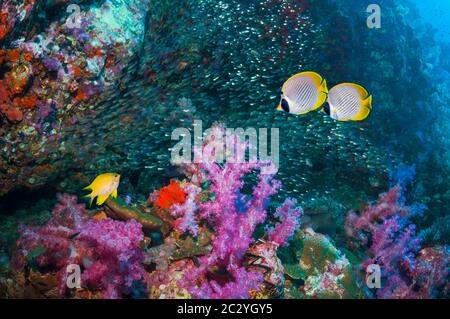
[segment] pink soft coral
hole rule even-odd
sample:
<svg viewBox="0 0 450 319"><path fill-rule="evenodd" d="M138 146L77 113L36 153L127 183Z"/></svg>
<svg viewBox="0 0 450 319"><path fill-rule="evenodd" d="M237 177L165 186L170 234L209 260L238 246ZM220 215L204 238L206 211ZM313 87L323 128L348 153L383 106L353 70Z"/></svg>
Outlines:
<svg viewBox="0 0 450 319"><path fill-rule="evenodd" d="M67 291L66 280L67 276L66 267L71 264L78 264L82 270L81 277L81 284L83 288L90 288L101 291L104 298L119 298L130 290L133 282L140 279L144 272L142 264L143 255L139 249L139 243L143 240L142 226L135 221L122 222L109 219L98 221L90 220L86 214L84 204L77 204L76 196L66 195L58 195L59 203L55 206L52 219L41 227L30 227L22 229L18 245L20 249L16 258L16 267L24 266L20 262L32 251L42 247L43 252L35 259L39 266L57 271L60 282L60 293L62 297Z"/></svg>
<svg viewBox="0 0 450 319"><path fill-rule="evenodd" d="M382 287L375 292L378 298L435 298L439 287L445 285L448 274L448 262L449 256L448 249L444 249L433 255L426 248L420 252L420 237L416 235L416 226L408 219L417 214L421 214L425 207L421 205L406 206L403 196L404 186L398 184L387 192L381 195L376 205L370 205L359 215L353 212L349 212L345 225L347 234L362 246L368 247L367 252L368 257L363 261L363 269L372 264L379 264L382 274ZM433 256L428 259L424 258L424 252L430 253L425 256Z"/></svg>
<svg viewBox="0 0 450 319"><path fill-rule="evenodd" d="M277 193L281 186L280 182L274 179L274 171L271 163L259 161L252 159L246 162L242 160L246 150L250 146L240 141L236 135L227 136L227 147L228 161L222 164L216 162L217 155L221 150L215 137L225 133L222 126L213 126L212 135L208 136L202 149L196 150L197 154L201 152L202 162L189 165L188 171L195 173L191 183L198 181L208 181L211 199L198 205L196 216L198 222L204 221L214 228L215 235L212 244L212 251L207 255L199 258L200 266L194 267L185 273L183 284L195 298L248 298L250 289L258 290L263 280L262 274L247 270L242 267L243 256L254 241L252 237L256 227L265 221L267 216L266 210L271 196ZM276 226L277 230L284 230L279 236L271 235L272 239L278 244L284 244L299 225L298 218L302 211L293 209L294 202L288 200L277 216L280 220L280 224ZM254 171L259 172L257 176L257 183L250 196L242 193L244 185L243 178ZM180 207L174 212L175 216L184 216L187 221L182 223L189 225L192 231L192 204L189 209L185 208L183 213L179 212ZM219 279L210 273L212 269L226 271L225 279ZM196 191L191 190L195 195Z"/></svg>
<svg viewBox="0 0 450 319"><path fill-rule="evenodd" d="M228 268L228 272L232 275L234 280L226 282L225 284L221 285L216 281L213 280L209 281L203 281L200 287L191 289L191 293L197 298L204 299L226 299L230 298L239 299L249 299L249 292L252 290L258 291L260 289L259 285L263 280L263 274L256 272L246 270L244 267L239 267L235 265L230 265Z"/></svg>
<svg viewBox="0 0 450 319"><path fill-rule="evenodd" d="M143 240L142 227L139 223L133 220L126 222L117 221L109 219L104 220L98 221L90 220L81 227L77 240L89 242L94 250L96 255L94 259L94 264L90 267L86 268L82 275L82 282L84 281L86 285L90 285L108 292L107 296L111 298L121 298L121 290L116 287L130 288L134 281L140 280L144 273L142 265L143 254L139 249L139 243Z"/></svg>
<svg viewBox="0 0 450 319"><path fill-rule="evenodd" d="M356 238L364 243L367 243L367 234L372 233L382 224L384 220L395 215L406 216L410 212L410 208L400 203L399 201L402 196L402 189L399 184L388 191L388 192L381 194L376 204L370 205L359 215L352 211L348 213L345 223L345 229L348 236Z"/></svg>
<svg viewBox="0 0 450 319"><path fill-rule="evenodd" d="M450 289L450 285L448 281L449 273L450 252L448 246L441 247L423 248L415 257L415 265L404 265L401 268L402 273L395 273L387 278L385 283L377 293L378 298L401 299L423 299L440 298L448 296Z"/></svg>
<svg viewBox="0 0 450 319"><path fill-rule="evenodd" d="M199 228L195 218L195 211L197 210L198 206L196 202L196 198L199 193L201 189L195 185L190 183L184 187L184 191L188 194L186 200L181 204L176 204L171 207L171 213L172 217L176 218L174 222L174 228L181 233L189 233L194 237L198 235L198 230Z"/></svg>
<svg viewBox="0 0 450 319"><path fill-rule="evenodd" d="M301 217L304 211L300 208L295 208L296 201L291 199L286 199L282 206L276 210L275 217L279 219L279 223L276 224L274 228L268 230L268 235L269 241L275 242L279 245L286 245L289 240L294 234L294 232L299 228Z"/></svg>

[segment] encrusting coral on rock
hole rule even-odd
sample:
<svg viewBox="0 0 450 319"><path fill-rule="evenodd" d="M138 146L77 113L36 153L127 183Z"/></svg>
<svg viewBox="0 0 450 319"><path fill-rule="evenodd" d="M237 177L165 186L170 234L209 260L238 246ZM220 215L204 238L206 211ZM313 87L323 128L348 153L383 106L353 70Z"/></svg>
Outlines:
<svg viewBox="0 0 450 319"><path fill-rule="evenodd" d="M16 186L22 186L31 188L44 185L56 170L64 170L73 165L73 161L61 160L73 150L82 151L79 146L69 147L74 140L64 143L71 134L74 124L87 117L95 114L94 106L107 99L106 91L117 86L123 71L129 64L142 44L149 1L145 0L109 0L97 2L78 1L74 4L64 1L25 1L9 0L0 2L0 133L1 143L8 145L0 155L0 165L5 169L0 172L0 196L6 193ZM38 161L40 165L28 165L30 161ZM76 12L69 10L71 6L77 8ZM62 14L52 14L55 10Z"/></svg>
<svg viewBox="0 0 450 319"><path fill-rule="evenodd" d="M357 281L357 276L352 265L346 255L342 251L335 247L334 243L325 235L317 233L310 228L308 228L297 233L294 243L294 255L284 264L286 273L289 278L288 284L285 287L285 293L287 298L360 298L362 294Z"/></svg>

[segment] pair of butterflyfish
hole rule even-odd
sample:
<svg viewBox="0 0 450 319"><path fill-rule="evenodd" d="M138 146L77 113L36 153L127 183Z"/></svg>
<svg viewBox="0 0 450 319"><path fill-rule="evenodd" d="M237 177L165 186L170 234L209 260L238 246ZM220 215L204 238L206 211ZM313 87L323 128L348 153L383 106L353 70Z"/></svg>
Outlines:
<svg viewBox="0 0 450 319"><path fill-rule="evenodd" d="M277 110L284 111L293 114L305 114L318 109L322 107L322 111L327 114L332 118L339 121L362 121L368 117L372 109L372 97L365 88L357 84L351 83L343 83L335 86L328 91L326 80L321 76L314 72L302 72L291 77L282 85L281 100Z"/></svg>

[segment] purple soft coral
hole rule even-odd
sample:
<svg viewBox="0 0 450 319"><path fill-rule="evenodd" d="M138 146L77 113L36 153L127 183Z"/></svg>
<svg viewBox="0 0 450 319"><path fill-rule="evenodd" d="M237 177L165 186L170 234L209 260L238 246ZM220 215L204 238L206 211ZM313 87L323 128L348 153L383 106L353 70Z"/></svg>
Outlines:
<svg viewBox="0 0 450 319"><path fill-rule="evenodd" d="M376 205L370 205L359 215L354 212L349 212L345 224L347 235L359 241L361 245L366 246L370 245L367 251L368 257L363 263L364 268L372 264L378 264L382 272L382 287L376 291L376 297L381 298L434 298L437 286L442 285L444 273L448 275L448 268L442 260L448 259L448 250L438 256L439 261L423 262L418 254L420 248L420 238L416 234L416 227L409 218L423 213L425 206L415 204L407 207L403 194L406 185L411 179L410 175L412 171L408 171L408 174L400 174L402 184L398 184L385 193L381 195ZM423 281L424 274L428 274L432 280ZM431 265L437 268L430 271Z"/></svg>
<svg viewBox="0 0 450 319"><path fill-rule="evenodd" d="M91 220L84 224L80 229L78 240L90 242L93 247L97 256L92 266L99 265L95 268L89 267L83 273L81 278L85 280L86 284L90 283L97 287L109 292L109 297L120 298L120 290L115 287L130 288L134 281L138 281L142 278L144 271L142 266L143 254L138 248L141 241L143 240L142 227L139 223L133 220L126 222L117 221L109 219L98 221ZM114 280L109 280L109 276L115 276ZM89 279L96 278L93 280L87 280Z"/></svg>
<svg viewBox="0 0 450 319"><path fill-rule="evenodd" d="M365 261L368 263L378 263L386 273L391 273L397 270L400 264L409 268L414 268L415 255L420 248L420 241L415 235L415 225L409 223L397 216L391 218L386 220L373 234L372 239L372 244L369 249L369 254L374 257Z"/></svg>
<svg viewBox="0 0 450 319"><path fill-rule="evenodd" d="M257 291L261 282L263 281L263 276L261 273L249 271L244 268L233 265L233 267L227 270L234 276L234 281L230 281L222 285L219 284L215 281L206 281L198 288L191 289L191 293L198 298L203 299L218 299L237 298L244 299L249 297L249 291L253 290Z"/></svg>
<svg viewBox="0 0 450 319"><path fill-rule="evenodd" d="M352 211L348 213L345 223L345 229L348 236L359 239L364 244L366 244L368 239L366 234L374 233L385 220L396 215L405 216L409 214L410 208L401 204L400 199L402 196L402 189L399 184L388 191L388 192L381 194L376 204L374 205L370 205L359 215Z"/></svg>
<svg viewBox="0 0 450 319"><path fill-rule="evenodd" d="M242 258L253 242L252 236L256 227L265 221L267 216L266 210L270 197L278 192L281 186L280 182L274 179L274 170L270 169L272 164L268 162L263 162L252 159L247 162L241 161L249 145L240 141L236 135L227 136L227 143L228 161L221 165L215 162L217 154L215 144L217 140L207 137L202 149L196 151L201 153L203 161L188 166L188 170L198 175L192 181L206 180L210 183L209 192L214 196L208 201L198 204L198 219L206 222L214 228L215 234L212 244L212 251L207 255L199 258L200 266L187 271L182 284L195 298L249 298L250 289L258 290L264 278L261 274L249 271L242 267ZM298 218L302 211L293 209L294 201L287 201L284 207L279 210L280 225L275 226L280 230L284 230L280 236L270 236L279 244L284 244L299 225ZM243 177L255 171L259 171L257 183L253 190L251 195L245 195L240 192L244 186ZM212 269L226 270L226 279L205 279ZM214 126L212 130L214 137L224 133L224 129L220 126ZM189 213L189 221L194 220Z"/></svg>
<svg viewBox="0 0 450 319"><path fill-rule="evenodd" d="M197 196L201 189L193 184L189 184L184 187L187 197L184 203L180 204L175 204L170 208L171 214L175 219L174 225L175 229L182 233L190 233L192 236L197 237L199 228L195 218L195 212L198 207L195 200Z"/></svg>
<svg viewBox="0 0 450 319"><path fill-rule="evenodd" d="M287 243L294 234L294 232L298 229L300 225L301 217L303 214L303 210L300 208L295 208L296 201L291 199L286 199L283 205L276 210L275 217L278 218L280 222L276 224L274 228L268 230L269 241L272 241L282 246L287 244Z"/></svg>
<svg viewBox="0 0 450 319"><path fill-rule="evenodd" d="M19 256L26 256L32 251L42 246L43 252L36 259L39 266L57 271L60 282L60 292L63 296L67 290L66 280L67 276L66 267L71 264L79 265L82 271L81 276L81 284L83 288L92 288L101 292L103 298L119 298L130 290L133 281L140 280L144 272L142 262L143 256L138 244L143 240L142 226L134 220L124 222L107 219L99 221L90 220L86 214L84 204L77 204L76 196L66 195L58 195L59 203L55 206L52 219L42 227L32 227L24 228L21 232L21 237L18 242L20 249L16 261L24 260ZM18 261L15 266L21 266Z"/></svg>

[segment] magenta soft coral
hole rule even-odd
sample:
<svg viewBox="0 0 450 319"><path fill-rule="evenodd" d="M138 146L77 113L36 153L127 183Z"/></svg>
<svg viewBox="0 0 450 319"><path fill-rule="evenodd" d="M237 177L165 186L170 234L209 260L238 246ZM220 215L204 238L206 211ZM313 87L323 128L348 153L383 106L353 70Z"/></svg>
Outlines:
<svg viewBox="0 0 450 319"><path fill-rule="evenodd" d="M415 257L414 265L408 264L403 264L397 272L392 272L387 278L381 289L377 293L378 298L416 299L447 298L450 291L449 276L450 251L448 246L429 247L422 249Z"/></svg>
<svg viewBox="0 0 450 319"><path fill-rule="evenodd" d="M203 282L199 287L193 287L190 289L193 296L200 299L227 299L231 298L240 299L249 299L249 292L252 290L258 291L260 289L259 284L263 281L263 277L262 273L249 271L243 267L238 267L237 265L231 264L227 270L232 275L234 280L226 282L225 284L221 285L216 281L212 280Z"/></svg>
<svg viewBox="0 0 450 319"><path fill-rule="evenodd" d="M415 205L407 206L404 201L403 193L405 185L398 184L382 195L381 194L376 204L370 205L359 215L354 212L349 212L345 224L347 235L356 240L361 245L367 247L367 257L363 262L364 269L371 264L376 264L380 266L382 274L382 287L374 292L378 298L435 298L438 288L445 284L448 276L448 262L449 256L448 249L443 249L430 260L426 260L423 256L424 252L430 252L426 249L421 250L420 237L416 235L416 226L408 219L412 216L423 213L424 205Z"/></svg>
<svg viewBox="0 0 450 319"><path fill-rule="evenodd" d="M90 288L101 292L103 298L120 298L123 293L128 293L134 281L140 280L144 272L142 264L143 256L138 246L143 239L142 226L134 220L125 222L108 219L97 221L89 219L86 214L84 204L78 204L75 196L65 194L58 196L59 203L55 206L52 219L41 227L29 227L21 229L21 236L18 242L19 250L15 260L20 261L32 251L39 248L44 251L35 259L39 266L57 271L60 282L60 292L62 296L67 292L66 280L67 276L66 267L71 264L78 264L82 270L81 277L81 284L83 288ZM16 266L24 266L19 264L16 261Z"/></svg>
<svg viewBox="0 0 450 319"><path fill-rule="evenodd" d="M366 261L366 263L378 263L386 273L390 273L397 270L400 264L405 267L413 268L414 266L415 255L420 248L420 241L415 234L415 225L409 223L397 216L395 216L384 221L384 222L379 228L374 231L372 238L372 244L369 249L369 254L374 257Z"/></svg>
<svg viewBox="0 0 450 319"><path fill-rule="evenodd" d="M143 255L139 248L139 244L143 240L142 227L139 223L133 220L126 222L117 221L109 219L98 221L91 220L85 223L80 229L80 233L76 239L80 241L85 241L90 243L96 255L92 260L93 264L85 269L82 274L82 282L93 287L107 292L106 297L113 298L121 298L121 292L125 292L131 288L133 282L141 279L144 273L144 270L142 265Z"/></svg>
<svg viewBox="0 0 450 319"><path fill-rule="evenodd" d="M197 222L204 221L214 228L214 236L211 252L207 255L199 258L200 266L191 268L186 272L182 283L195 298L248 298L251 289L258 291L263 280L262 274L247 270L242 265L242 260L244 255L254 241L252 237L256 227L265 221L267 216L266 209L272 195L276 194L281 187L281 183L274 178L272 163L253 160L245 162L241 160L249 144L241 142L236 135L228 136L228 147L233 150L233 157L229 157L227 162L220 164L216 163L217 154L216 139L211 138L212 134L216 137L224 133L224 129L220 126L213 126L211 135L205 139L205 143L202 149L196 151L202 153L202 162L189 165L189 171L194 172L199 175L191 181L209 181L208 191L211 195L211 199L198 205L196 216ZM276 230L283 230L282 234L269 236L278 244L284 244L298 227L301 210L293 209L294 201L287 201L277 216L280 220L280 224L276 226ZM247 174L259 171L256 185L249 196L242 193L244 185L243 179ZM212 269L220 270L226 273L221 279L211 273ZM190 211L188 215L189 224L193 223ZM177 216L183 215L177 212Z"/></svg>
<svg viewBox="0 0 450 319"><path fill-rule="evenodd" d="M356 238L366 245L367 242L367 235L376 231L381 224L388 218L396 215L405 216L409 214L410 208L400 203L400 199L402 196L402 188L398 185L389 190L389 191L380 195L376 204L370 205L359 215L352 211L348 213L345 222L345 229L348 236Z"/></svg>
<svg viewBox="0 0 450 319"><path fill-rule="evenodd" d="M234 184L230 187L219 188L222 179L221 174L214 174L206 177L212 182L211 188L214 192L214 199L210 201L200 204L201 216L206 219L214 228L214 239L212 243L212 251L207 255L199 258L200 266L187 273L185 285L195 298L249 298L250 289L258 290L263 278L261 274L245 270L241 265L243 256L253 241L252 235L257 225L263 222L266 217L266 207L269 197L275 193L279 187L279 182L271 182L272 176L259 175L260 181L253 191L253 196L246 197L238 192L243 185L235 180L224 182L224 184ZM229 280L220 284L215 279L198 281L199 277L203 279L212 267L228 271ZM239 165L226 166L230 174L223 174L235 178L244 174L248 167L245 164L240 171ZM240 200L242 205L236 205Z"/></svg>
<svg viewBox="0 0 450 319"><path fill-rule="evenodd" d="M198 206L196 202L196 198L199 193L201 189L197 186L189 182L184 188L185 193L186 191L187 197L183 204L176 204L171 207L171 214L175 219L174 224L174 228L181 233L190 233L192 236L197 237L199 228L195 218L195 213L198 208Z"/></svg>
<svg viewBox="0 0 450 319"><path fill-rule="evenodd" d="M289 240L294 234L295 231L299 228L302 215L303 215L303 210L300 208L296 208L296 201L291 199L286 199L282 206L277 209L274 216L280 220L273 228L268 230L268 236L269 240L276 243L281 246L286 245Z"/></svg>

